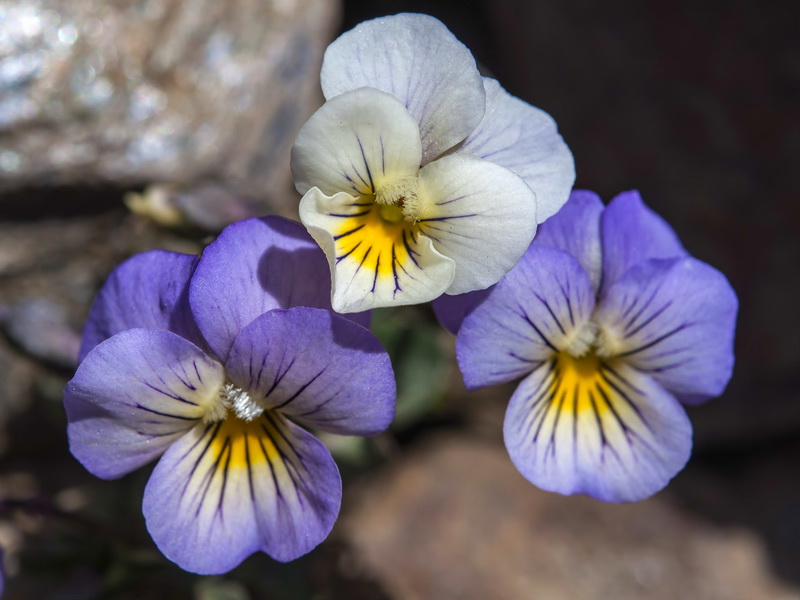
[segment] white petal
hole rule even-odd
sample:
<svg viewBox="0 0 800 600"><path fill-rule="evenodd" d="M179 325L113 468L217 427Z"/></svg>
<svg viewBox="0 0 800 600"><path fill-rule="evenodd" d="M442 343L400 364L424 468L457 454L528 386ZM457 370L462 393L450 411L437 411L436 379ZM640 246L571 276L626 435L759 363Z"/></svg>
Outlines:
<svg viewBox="0 0 800 600"><path fill-rule="evenodd" d="M485 92L474 59L468 49L455 38L440 21L430 16L417 14L401 14L365 22L336 39L326 50L321 75L322 90L327 99L363 86L377 88L398 98L417 120L422 137L423 165L466 138L480 122L485 110Z"/></svg>
<svg viewBox="0 0 800 600"><path fill-rule="evenodd" d="M418 233L417 227L403 221L393 224L383 221L378 213L383 207L363 198L357 199L342 192L331 197L314 188L303 197L300 204L300 219L327 256L332 271L332 305L335 311L343 313L356 312L378 307L415 304L429 301L441 295L452 284L455 268L453 261L437 252L430 239Z"/></svg>
<svg viewBox="0 0 800 600"><path fill-rule="evenodd" d="M421 160L421 145L417 122L397 99L383 92L369 88L361 88L336 97L324 104L301 129L291 153L291 168L297 190L304 195L313 186L330 195L343 192L355 195L369 195L384 179L413 175L419 168Z"/></svg>
<svg viewBox="0 0 800 600"><path fill-rule="evenodd" d="M470 155L458 154L444 157L425 166L420 172L421 207L418 222L420 232L433 240L435 249L456 262L456 271L452 284L447 290L447 294L459 294L487 287L495 283L517 263L529 245L536 231L536 197L523 180L508 169Z"/></svg>
<svg viewBox="0 0 800 600"><path fill-rule="evenodd" d="M537 216L540 223L552 216L565 204L575 180L575 171L573 155L557 130L555 121L549 114L509 94L494 79L484 78L486 93L486 112L481 122L460 147L458 152L472 154L508 168L523 178L535 193L538 204Z"/></svg>

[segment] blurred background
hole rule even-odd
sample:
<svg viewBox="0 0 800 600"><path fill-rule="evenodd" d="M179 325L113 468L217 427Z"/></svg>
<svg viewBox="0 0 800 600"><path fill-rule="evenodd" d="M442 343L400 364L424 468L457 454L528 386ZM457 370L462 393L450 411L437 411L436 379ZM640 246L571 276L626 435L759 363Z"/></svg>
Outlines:
<svg viewBox="0 0 800 600"><path fill-rule="evenodd" d="M4 548L8 598L16 600L553 599L800 600L800 179L800 4L727 0L657 2L565 0L470 0L434 2L387 0L0 0L0 547ZM146 532L139 507L149 468L112 483L94 479L68 454L61 392L74 371L80 330L94 294L114 265L137 252L157 247L196 254L227 222L268 212L294 216L298 199L288 172L288 153L299 125L322 103L318 81L321 53L332 38L365 19L404 11L426 12L439 18L472 50L485 74L494 76L512 93L552 114L576 158L577 187L595 190L606 200L633 187L676 228L688 251L727 274L740 299L735 377L722 397L688 411L696 432L692 461L661 494L635 505L608 505L583 497L565 498L534 489L513 469L502 443L502 418L512 386L466 393L453 360L453 338L438 328L427 306L375 312L374 329L391 353L399 383L399 414L391 431L370 441L328 437L346 481L342 515L330 539L306 557L284 566L258 554L222 578L186 574L159 555Z"/></svg>

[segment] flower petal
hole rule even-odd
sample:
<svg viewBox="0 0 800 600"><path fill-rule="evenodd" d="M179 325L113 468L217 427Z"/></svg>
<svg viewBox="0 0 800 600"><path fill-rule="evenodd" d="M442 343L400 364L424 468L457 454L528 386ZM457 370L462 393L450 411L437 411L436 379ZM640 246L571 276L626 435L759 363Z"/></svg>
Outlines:
<svg viewBox="0 0 800 600"><path fill-rule="evenodd" d="M573 155L559 133L555 122L549 114L513 96L504 90L495 79L483 78L486 94L486 111L481 122L456 152L471 154L507 168L523 178L536 195L538 204L537 213L538 222L541 223L555 214L566 203L575 180L575 169Z"/></svg>
<svg viewBox="0 0 800 600"><path fill-rule="evenodd" d="M574 258L563 251L548 247L532 245L519 264L496 285L486 300L463 320L456 342L457 358L466 386L471 389L510 381L540 366L555 353L581 341L581 333L589 320L594 306L594 298L588 277Z"/></svg>
<svg viewBox="0 0 800 600"><path fill-rule="evenodd" d="M422 150L417 122L398 99L374 88L361 88L344 93L329 100L308 120L299 133L291 153L291 168L297 190L303 195L315 186L328 195L344 192L357 196L370 195L387 179L415 175L419 169Z"/></svg>
<svg viewBox="0 0 800 600"><path fill-rule="evenodd" d="M598 291L602 277L602 254L600 234L600 222L604 207L602 201L594 192L582 190L573 190L568 201L559 212L539 227L533 243L561 249L575 257L589 276L594 290Z"/></svg>
<svg viewBox="0 0 800 600"><path fill-rule="evenodd" d="M333 42L326 51L321 72L321 84L326 99L363 86L377 88L398 98L418 122L422 139L423 165L466 138L481 120L485 109L485 95L482 79L471 54L440 21L430 16L418 14L399 14L362 23Z"/></svg>
<svg viewBox="0 0 800 600"><path fill-rule="evenodd" d="M596 319L603 333L602 340L608 350L637 369L650 375L684 402L696 403L720 395L731 377L734 359L733 342L738 299L723 274L708 265L692 258L665 260L652 260L638 264L608 289L599 303Z"/></svg>
<svg viewBox="0 0 800 600"><path fill-rule="evenodd" d="M69 423L68 432L71 452L93 475L109 479L119 477L150 461L203 418L210 403L216 399L224 378L223 366L209 358L195 345L171 332L152 329L132 329L117 334L95 347L80 365L73 379L67 384L64 401Z"/></svg>
<svg viewBox="0 0 800 600"><path fill-rule="evenodd" d="M327 537L338 514L341 498L341 482L336 465L326 448L315 438L279 415L268 412L250 423L231 417L216 423L198 425L167 450L155 468L145 490L143 510L148 530L161 551L183 569L200 574L219 574L231 570L253 552L264 551L278 561L290 561L310 551Z"/></svg>
<svg viewBox="0 0 800 600"><path fill-rule="evenodd" d="M433 240L436 250L456 263L455 276L447 294L460 294L488 287L495 283L517 263L536 233L536 196L522 179L507 169L470 155L460 154L444 157L427 165L419 171L421 207L417 224L421 233Z"/></svg>
<svg viewBox="0 0 800 600"><path fill-rule="evenodd" d="M484 289L457 295L451 295L445 294L434 300L432 305L435 315L441 326L454 335L458 333L459 329L464 318L470 314L478 306L486 299L493 288L491 287Z"/></svg>
<svg viewBox="0 0 800 600"><path fill-rule="evenodd" d="M340 434L359 435L373 435L386 429L393 419L395 410L395 381L390 359L378 340L372 333L340 316L324 310L299 307L294 309L272 311L260 317L242 330L231 351L227 371L232 381L245 390L262 406L280 411L305 426Z"/></svg>
<svg viewBox="0 0 800 600"><path fill-rule="evenodd" d="M603 277L602 288L607 289L629 269L639 262L650 259L664 259L688 256L677 236L668 223L645 205L637 191L630 191L618 195L608 205L602 215L601 224L603 256Z"/></svg>
<svg viewBox="0 0 800 600"><path fill-rule="evenodd" d="M300 219L328 258L332 281L332 306L337 312L347 313L385 306L394 306L427 302L439 296L447 289L454 277L455 266L452 260L441 255L434 247L431 240L420 234L415 226L404 222L389 223L380 216L381 207L375 203L359 200L343 193L328 197L314 187L303 197L300 204Z"/></svg>
<svg viewBox="0 0 800 600"><path fill-rule="evenodd" d="M533 484L543 489L564 494L584 493L604 501L625 502L641 500L662 489L685 464L691 451L691 425L680 404L648 376L641 374L619 361L604 363L592 355L579 360L562 353L537 367L520 385L512 397L504 424L505 443L515 467Z"/></svg>
<svg viewBox="0 0 800 600"><path fill-rule="evenodd" d="M79 359L83 360L91 349L101 342L119 332L135 328L163 329L172 331L202 347L204 343L189 309L187 294L187 287L198 260L195 256L159 250L154 250L135 255L117 267L109 276L94 301L84 330Z"/></svg>
<svg viewBox="0 0 800 600"><path fill-rule="evenodd" d="M301 225L278 217L267 217L259 219L250 219L230 225L205 250L190 285L190 302L199 326L212 349L222 360L226 358L236 336L243 327L262 314L276 308L286 308L299 305L330 309L330 292L328 268L323 254ZM349 317L354 321L369 327L370 314L358 314Z"/></svg>

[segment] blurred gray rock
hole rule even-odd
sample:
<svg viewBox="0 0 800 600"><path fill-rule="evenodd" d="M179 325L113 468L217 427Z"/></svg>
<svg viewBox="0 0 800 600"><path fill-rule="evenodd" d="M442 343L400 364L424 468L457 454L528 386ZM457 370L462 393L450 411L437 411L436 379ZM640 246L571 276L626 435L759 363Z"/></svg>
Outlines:
<svg viewBox="0 0 800 600"><path fill-rule="evenodd" d="M338 23L339 3L334 0L122 0L113 4L91 0L0 0L0 191L59 184L112 183L126 188L160 181L189 187L196 182L219 184L276 212L293 212L296 196L290 186L288 152L298 128L319 103L319 69L322 53Z"/></svg>
<svg viewBox="0 0 800 600"><path fill-rule="evenodd" d="M0 323L14 342L15 342L28 353L61 367L74 368L80 347L81 336L69 326L67 314L63 306L52 301L39 298L33 298L24 302L20 302L9 307L0 307Z"/></svg>
<svg viewBox="0 0 800 600"><path fill-rule="evenodd" d="M136 253L153 248L161 248L191 254L199 253L199 244L156 226L150 221L117 210L90 217L40 220L29 222L0 222L0 350L5 346L10 356L14 353L4 336L19 350L52 366L70 369L76 367L79 337L93 297L108 273L126 258ZM22 370L3 369L3 360L0 356L0 369L5 387L22 390L28 374ZM13 380L18 374L23 379L18 383ZM0 392L0 405L4 402L4 394Z"/></svg>

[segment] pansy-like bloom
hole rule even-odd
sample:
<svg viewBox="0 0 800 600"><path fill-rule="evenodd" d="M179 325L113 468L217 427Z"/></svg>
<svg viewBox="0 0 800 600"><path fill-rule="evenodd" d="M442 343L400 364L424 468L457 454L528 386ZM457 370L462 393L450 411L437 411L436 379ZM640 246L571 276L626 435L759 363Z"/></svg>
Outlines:
<svg viewBox="0 0 800 600"><path fill-rule="evenodd" d="M604 209L597 195L576 191L560 213L545 223L523 259L462 322L457 339L457 358L467 386L472 389L525 377L512 396L505 418L504 439L513 463L528 480L544 489L565 494L584 493L605 501L636 501L659 491L685 464L691 452L691 426L682 404L696 404L721 394L731 376L737 298L725 277L708 265L688 256L670 227L644 205L636 192L621 194Z"/></svg>
<svg viewBox="0 0 800 600"><path fill-rule="evenodd" d="M395 386L389 358L375 337L364 327L330 311L326 259L300 225L275 218L246 220L228 227L200 258L158 250L138 255L121 265L110 277L94 303L85 333L81 364L64 392L71 452L90 472L102 478L115 479L161 456L145 489L143 510L149 532L162 552L184 569L200 573L223 573L233 568L253 552L262 551L280 561L289 561L313 549L328 535L337 516L341 497L341 481L335 462L320 441L298 425L341 434L372 435L386 429L394 416Z"/></svg>
<svg viewBox="0 0 800 600"><path fill-rule="evenodd" d="M330 260L333 309L345 313L383 306L421 303L446 294L460 294L494 285L522 256L540 223L555 213L566 201L575 176L573 158L550 116L505 92L495 80L481 77L470 52L437 20L426 15L404 14L367 21L336 39L326 51L320 77L326 102L301 129L292 152L291 165L296 187L302 195L299 217Z"/></svg>

